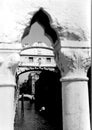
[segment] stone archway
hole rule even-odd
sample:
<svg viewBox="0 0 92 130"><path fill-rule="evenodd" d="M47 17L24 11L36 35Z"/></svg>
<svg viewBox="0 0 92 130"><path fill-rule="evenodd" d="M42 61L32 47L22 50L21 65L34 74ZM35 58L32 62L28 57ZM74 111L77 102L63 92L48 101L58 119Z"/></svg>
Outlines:
<svg viewBox="0 0 92 130"><path fill-rule="evenodd" d="M48 15L42 8L40 9L34 14L32 19L31 20L30 24L29 25L24 31L23 37L21 38L23 38L27 35L29 34L30 29L33 23L34 24L36 22L37 22L43 26L45 34L48 36L46 37L49 37L53 45L54 44L58 41L56 40L58 40L57 33L55 30L55 29L52 28L50 24L51 22L51 18L48 18L51 16L48 16ZM61 103L60 104L56 106L53 105L57 105L56 104L56 102L53 101L56 101L56 100L55 100L57 95L55 91L57 91L56 87L55 89L56 85L55 87L55 83L54 81L54 85L53 82L51 87L53 88L52 95L54 91L55 95L55 99L54 97L52 101L51 104L54 106L54 108L52 110L56 112L52 114L57 115L55 114L60 113L55 111L55 109L56 111L57 106L59 106L59 105L61 106ZM50 95L51 89L49 89L50 92L48 94L50 99ZM57 89L58 88L58 86L61 91L60 87L60 85L59 87L57 83ZM51 106L48 105L49 109L52 109L50 108L52 106L50 105ZM46 53L44 50L45 54L43 55L46 55ZM52 100L49 101L47 97L48 102L49 102ZM54 119L53 120L56 118L53 116ZM61 118L60 116L58 119ZM46 88L44 85L45 89L46 89ZM49 47L48 50L50 49ZM52 48L51 50L53 51ZM60 96L59 98L61 99ZM60 124L62 125L61 122ZM43 20L44 18L44 22ZM45 23L46 21L46 25ZM58 99L57 100L58 103ZM46 103L48 104L50 104L48 103ZM60 127L59 125L58 127ZM44 67L43 68L44 70ZM57 82L57 79L56 81ZM40 95L39 96L40 98ZM50 113L49 114L50 116ZM53 104L52 103L53 102Z"/></svg>
<svg viewBox="0 0 92 130"><path fill-rule="evenodd" d="M25 30L25 31L22 38L26 35L27 35L29 31L29 27L36 21L38 21L43 27L45 31L45 33L51 40L53 44L52 45L54 48L54 50L56 62L61 72L62 77L61 80L62 84L62 88L63 112L63 129L67 129L67 130L71 128L73 130L74 128L76 129L79 127L85 129L90 129L89 118L89 110L88 94L85 92L89 90L88 89L86 85L87 80L88 80L86 76L86 72L90 63L90 55L89 53L90 47L85 46L88 44L85 34L84 36L83 33L84 32L77 34L76 31L72 32L71 31L66 29L63 32L63 28L62 26L61 28L58 23L55 24L58 24L58 26L52 26L52 22L50 16L42 9L44 8L40 8L33 16L29 25ZM46 23L45 25L43 20L46 16L47 22L46 20L47 24ZM43 19L40 19L40 15L42 15L43 16ZM79 123L79 118L81 121L81 126ZM82 90L81 86L84 86L83 90ZM84 116L88 117L84 119L83 118ZM69 91L68 92L67 87L69 87ZM84 91L85 95L81 92ZM83 101L85 99L85 104ZM85 61L86 59L86 63L85 65ZM86 94L86 100L85 97L85 96ZM51 33L51 34L49 33L50 31ZM68 119L69 117L70 119L70 120ZM74 120L74 122L71 121ZM58 31L58 36L57 34ZM75 88L73 87L76 86ZM75 117L74 115L75 112ZM88 125L83 125L86 124ZM79 98L78 96L79 94ZM86 108L85 106L86 104ZM81 107L81 111L80 109Z"/></svg>
<svg viewBox="0 0 92 130"><path fill-rule="evenodd" d="M7 128L11 129L12 130L13 128L14 120L14 113L13 104L14 98L13 94L15 83L14 76L15 78L15 72L19 59L18 54L21 48L20 46L19 48L19 43L21 43L21 38L23 35L24 29L28 26L29 26L30 17L32 17L34 12L38 11L39 7L43 7L50 14L52 18L52 24L54 28L58 31L60 43L55 43L57 44L53 45L55 52L55 57L57 64L59 68L62 73L62 78L61 80L63 88L63 124L63 129L72 130L82 129L85 130L85 129L89 130L90 128L88 100L87 89L87 81L86 72L88 67L90 63L90 53L91 49L90 44L90 31L89 27L90 23L90 16L86 14L90 14L90 4L91 3L86 0L85 1L81 1L81 5L79 0L78 2L67 1L68 2L66 5L66 1L61 0L57 1L44 1L42 0L37 3L36 1L31 1L27 0L22 2L22 0L14 2L10 0L9 2L7 1L4 3L1 2L1 13L0 36L1 36L0 53L1 54L0 61L1 68L0 69L0 76L1 80L0 84L1 86L0 97L1 101L0 101L2 108L1 106L0 123L0 129L7 130ZM4 96L6 90L6 96L5 103L6 101L6 106L2 106L2 100ZM6 115L2 115L4 109L5 109ZM7 103L9 103L11 107L7 107ZM7 16L9 16L7 20L6 21ZM5 121L5 125L1 125L4 123ZM62 59L64 60L62 63ZM13 43L15 44L10 44Z"/></svg>
<svg viewBox="0 0 92 130"><path fill-rule="evenodd" d="M41 8L36 12L34 13L32 18L29 24L25 29L23 34L22 39L28 35L30 31L32 25L36 22L37 22L43 27L45 35L51 40L52 44L52 47L54 43L55 44L58 40L59 42L59 38L57 32L53 26L52 23L52 19L48 13L42 8Z"/></svg>

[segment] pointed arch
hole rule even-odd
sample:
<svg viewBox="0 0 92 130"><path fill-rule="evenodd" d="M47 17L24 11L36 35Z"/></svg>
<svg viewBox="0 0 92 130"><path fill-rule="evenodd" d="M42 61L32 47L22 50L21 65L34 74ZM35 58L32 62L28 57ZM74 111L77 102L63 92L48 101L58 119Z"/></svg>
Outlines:
<svg viewBox="0 0 92 130"><path fill-rule="evenodd" d="M31 20L30 21L29 26L26 27L23 34L22 39L28 35L30 31L32 25L36 22L37 22L43 27L45 35L51 40L54 45L58 39L58 34L56 30L51 26L52 20L51 16L42 8L41 8L35 13L34 14Z"/></svg>

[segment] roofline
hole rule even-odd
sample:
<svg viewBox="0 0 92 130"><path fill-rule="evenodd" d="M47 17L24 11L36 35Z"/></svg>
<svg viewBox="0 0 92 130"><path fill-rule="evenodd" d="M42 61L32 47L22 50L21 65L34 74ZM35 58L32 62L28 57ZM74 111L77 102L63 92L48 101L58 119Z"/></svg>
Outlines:
<svg viewBox="0 0 92 130"><path fill-rule="evenodd" d="M17 66L23 68L30 67L31 69L35 68L39 69L37 68L45 68L43 67L48 68L52 68L56 67L56 65L54 66L39 66L41 67L37 66L24 66L26 65L23 66L21 65ZM31 67L32 67L33 68L31 68Z"/></svg>
<svg viewBox="0 0 92 130"><path fill-rule="evenodd" d="M39 48L43 49L52 50L53 52L53 48L46 47L36 46L30 46L32 47L23 48L22 51L29 49Z"/></svg>
<svg viewBox="0 0 92 130"><path fill-rule="evenodd" d="M30 56L39 57L54 57L54 53L53 55L40 55L42 54L37 55L36 53L36 55L32 54L34 55L30 54L20 54L20 56L28 56L32 57Z"/></svg>

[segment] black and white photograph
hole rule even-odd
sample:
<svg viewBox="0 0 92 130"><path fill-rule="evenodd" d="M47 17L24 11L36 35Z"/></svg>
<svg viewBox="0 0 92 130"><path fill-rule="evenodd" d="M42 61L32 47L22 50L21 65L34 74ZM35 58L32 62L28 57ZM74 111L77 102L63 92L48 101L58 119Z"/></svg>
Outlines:
<svg viewBox="0 0 92 130"><path fill-rule="evenodd" d="M92 92L91 85L91 0L0 0L0 130L91 130L91 108L92 100L91 96Z"/></svg>

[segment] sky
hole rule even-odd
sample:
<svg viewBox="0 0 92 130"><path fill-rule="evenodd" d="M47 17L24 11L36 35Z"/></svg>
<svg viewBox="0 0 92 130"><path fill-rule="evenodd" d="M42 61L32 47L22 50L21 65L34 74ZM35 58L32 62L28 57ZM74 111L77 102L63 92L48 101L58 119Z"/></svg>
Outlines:
<svg viewBox="0 0 92 130"><path fill-rule="evenodd" d="M51 46L51 42L44 34L44 30L41 25L40 26L37 22L33 24L30 30L29 36L28 34L25 38L24 36L24 39L22 41L23 45L25 43L29 43L31 46L34 42L41 41L45 43L49 46Z"/></svg>

